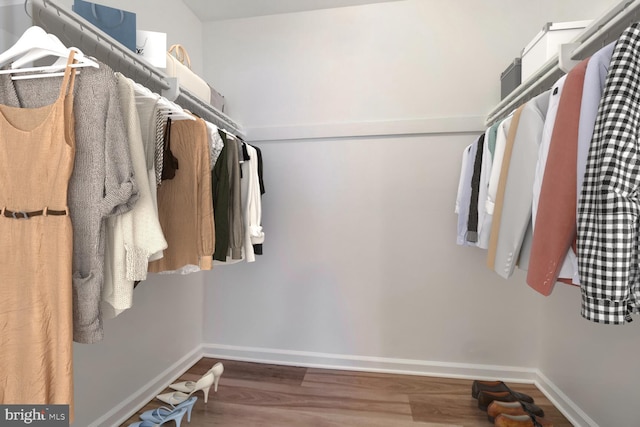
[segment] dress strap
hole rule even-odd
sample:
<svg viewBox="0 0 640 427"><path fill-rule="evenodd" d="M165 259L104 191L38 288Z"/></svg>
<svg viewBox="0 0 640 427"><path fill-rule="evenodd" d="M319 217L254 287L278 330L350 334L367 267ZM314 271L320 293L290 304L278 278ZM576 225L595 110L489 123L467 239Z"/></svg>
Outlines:
<svg viewBox="0 0 640 427"><path fill-rule="evenodd" d="M75 49L71 49L70 52L62 84L60 90L59 97L64 97L68 92L73 90L74 81L76 72L75 73L75 68L71 67L74 62Z"/></svg>

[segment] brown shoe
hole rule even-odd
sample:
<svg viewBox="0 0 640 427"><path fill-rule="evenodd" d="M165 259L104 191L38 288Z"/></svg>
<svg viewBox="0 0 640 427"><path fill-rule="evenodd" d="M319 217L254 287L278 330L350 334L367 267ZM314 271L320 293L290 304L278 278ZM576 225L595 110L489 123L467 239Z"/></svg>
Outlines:
<svg viewBox="0 0 640 427"><path fill-rule="evenodd" d="M485 381L475 380L472 385L472 397L477 399L479 392L483 391L498 392L504 392L508 391L514 394L517 400L534 403L534 399L529 395L511 390L504 382L500 381Z"/></svg>
<svg viewBox="0 0 640 427"><path fill-rule="evenodd" d="M531 403L518 400L513 393L506 391L501 391L494 393L488 391L481 391L478 395L478 408L484 411L488 411L490 404L495 401L506 402L515 402L521 404L524 408L525 411L540 417L544 416L544 411L539 407Z"/></svg>
<svg viewBox="0 0 640 427"><path fill-rule="evenodd" d="M481 391L478 395L478 408L484 411L487 411L488 407L494 400L498 400L504 402L514 402L518 401L513 394L507 391L503 392L499 392Z"/></svg>
<svg viewBox="0 0 640 427"><path fill-rule="evenodd" d="M495 400L487 407L487 415L490 422L494 422L495 418L500 414L515 415L534 415L540 417L544 417L544 411L536 405L525 402L506 402Z"/></svg>
<svg viewBox="0 0 640 427"><path fill-rule="evenodd" d="M549 421L544 419L544 418L526 415L513 415L501 414L496 417L495 421L494 426L499 427L553 427L553 424Z"/></svg>

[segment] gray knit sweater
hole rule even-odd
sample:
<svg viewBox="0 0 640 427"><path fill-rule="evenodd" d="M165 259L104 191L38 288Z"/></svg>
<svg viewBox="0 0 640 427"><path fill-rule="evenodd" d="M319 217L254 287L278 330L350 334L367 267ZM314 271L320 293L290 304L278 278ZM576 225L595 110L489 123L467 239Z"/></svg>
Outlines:
<svg viewBox="0 0 640 427"><path fill-rule="evenodd" d="M121 214L130 210L138 197L138 191L133 175L133 171L114 73L107 65L100 63L100 69L82 68L75 81L73 110L75 119L76 153L73 173L70 180L68 194L68 204L73 227L73 311L74 341L82 343L95 343L103 338L102 317L100 311L101 288L103 283L105 234L104 229L104 219L109 216ZM0 75L0 103L17 107L38 107L52 103L58 97L61 79L56 77L12 81L10 75Z"/></svg>

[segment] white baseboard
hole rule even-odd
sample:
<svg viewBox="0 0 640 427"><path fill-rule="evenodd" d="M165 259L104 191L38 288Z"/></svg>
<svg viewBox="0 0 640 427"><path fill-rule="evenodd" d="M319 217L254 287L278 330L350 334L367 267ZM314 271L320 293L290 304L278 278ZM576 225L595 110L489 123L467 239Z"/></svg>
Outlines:
<svg viewBox="0 0 640 427"><path fill-rule="evenodd" d="M469 379L499 379L505 382L535 384L575 427L599 427L591 418L538 369L521 367L424 361L418 360L346 355L284 350L211 344L203 344L203 357L208 357L242 361L306 367L373 372Z"/></svg>
<svg viewBox="0 0 640 427"><path fill-rule="evenodd" d="M233 360L284 365L331 369L387 373L469 379L501 379L509 382L534 384L537 378L537 370L533 368L471 364L436 362L408 359L389 358L333 354L309 352L209 344L203 344L204 357L208 357Z"/></svg>
<svg viewBox="0 0 640 427"><path fill-rule="evenodd" d="M179 377L203 357L303 367L426 376L469 379L500 379L507 382L535 384L575 427L600 427L589 416L540 371L534 368L491 365L453 363L421 360L334 354L212 344L205 344L199 346L140 388L138 392L128 397L110 411L92 423L87 427L119 426L129 418L170 383Z"/></svg>
<svg viewBox="0 0 640 427"><path fill-rule="evenodd" d="M135 394L129 396L118 405L88 426L89 427L119 426L146 404L165 388L169 384L179 377L203 357L202 347L199 346L193 350L164 371L141 387Z"/></svg>
<svg viewBox="0 0 640 427"><path fill-rule="evenodd" d="M550 380L545 376L542 372L538 371L537 378L534 383L546 396L563 414L573 425L575 427L599 427L597 423L592 419L576 404L565 394Z"/></svg>

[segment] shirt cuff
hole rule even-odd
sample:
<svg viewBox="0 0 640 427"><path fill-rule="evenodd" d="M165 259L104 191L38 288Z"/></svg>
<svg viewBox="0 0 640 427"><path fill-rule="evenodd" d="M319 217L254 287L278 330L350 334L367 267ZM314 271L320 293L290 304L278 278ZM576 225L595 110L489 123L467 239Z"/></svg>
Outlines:
<svg viewBox="0 0 640 427"><path fill-rule="evenodd" d="M212 260L213 256L201 256L200 259L200 264L199 266L201 270L211 270L212 268L213 261Z"/></svg>
<svg viewBox="0 0 640 427"><path fill-rule="evenodd" d="M606 299L598 299L587 296L583 291L582 293L582 302L581 315L586 319L594 322L608 324L623 324L631 321L631 312L627 300L619 301L613 301Z"/></svg>

